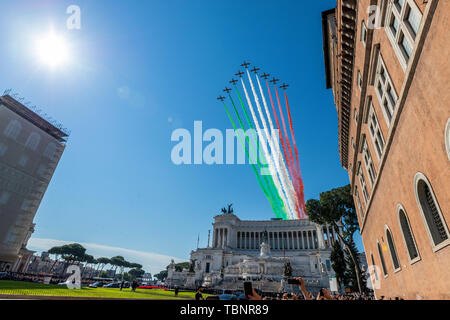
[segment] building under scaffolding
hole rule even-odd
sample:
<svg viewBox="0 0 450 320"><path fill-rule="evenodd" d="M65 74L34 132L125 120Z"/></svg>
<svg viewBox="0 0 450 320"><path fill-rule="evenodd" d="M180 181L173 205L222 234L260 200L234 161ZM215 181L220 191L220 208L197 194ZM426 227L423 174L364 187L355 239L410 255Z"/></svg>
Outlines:
<svg viewBox="0 0 450 320"><path fill-rule="evenodd" d="M33 252L25 248L35 226L33 220L61 157L64 151L69 132L59 124L46 118L37 111L24 105L11 96L7 94L0 97L0 271L20 271L24 270Z"/></svg>

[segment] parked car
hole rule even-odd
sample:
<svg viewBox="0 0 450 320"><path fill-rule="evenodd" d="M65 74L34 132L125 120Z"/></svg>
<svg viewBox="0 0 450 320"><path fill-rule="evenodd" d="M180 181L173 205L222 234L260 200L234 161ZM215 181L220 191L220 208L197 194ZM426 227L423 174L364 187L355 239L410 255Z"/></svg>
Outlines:
<svg viewBox="0 0 450 320"><path fill-rule="evenodd" d="M103 287L103 283L101 282L96 282L88 285L92 288Z"/></svg>
<svg viewBox="0 0 450 320"><path fill-rule="evenodd" d="M103 286L105 288L120 288L120 283L110 283Z"/></svg>

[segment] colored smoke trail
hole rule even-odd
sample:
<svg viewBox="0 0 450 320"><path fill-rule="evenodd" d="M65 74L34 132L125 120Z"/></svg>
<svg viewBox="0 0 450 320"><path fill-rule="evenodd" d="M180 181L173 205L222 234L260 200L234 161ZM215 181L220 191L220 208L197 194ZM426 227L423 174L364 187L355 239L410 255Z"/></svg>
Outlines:
<svg viewBox="0 0 450 320"><path fill-rule="evenodd" d="M287 219L296 219L307 218L304 195L304 186L301 174L298 148L295 137L291 112L286 90L288 85L279 86L285 90L286 111L281 103L276 84L278 79L274 78L270 82L274 83L278 108L277 112L268 79L269 75L265 73L261 76L266 80L267 90L269 94L271 109L269 109L267 99L258 74L259 68L254 67L251 71L255 73L255 77L258 88L256 89L248 68L249 63L245 62L241 65L246 68L245 72L239 71L236 75L240 77L240 81L245 95L245 100L241 96L237 84L238 80L233 79L228 82L233 84L242 110L239 112L232 96L232 89L225 88L234 110L235 116L239 122L239 129L222 96L217 99L222 101L228 116L233 126L235 133L256 176L258 183L269 202L277 218ZM251 101L244 78L248 78L248 83L251 89L255 105ZM289 123L289 134L286 123L284 113L287 112ZM246 132L244 121L249 127ZM268 170L269 174L263 173L263 169ZM275 119L276 127L272 119L273 115ZM246 120L241 117L242 111ZM251 112L246 112L248 107ZM246 73L247 77L241 77ZM280 123L279 116L280 116L282 127ZM248 140L248 148L246 144Z"/></svg>
<svg viewBox="0 0 450 320"><path fill-rule="evenodd" d="M248 113L239 91L236 85L234 86L235 90L239 99L241 107L244 112L248 126L251 129L255 130L255 128L251 121ZM283 213L285 219L286 217L286 208L282 199L280 195L277 190L273 180L273 177L265 175L263 175L263 178L268 179L270 180L271 184L270 183L271 190L277 199L278 200L283 202ZM255 156L258 162L258 164L260 169L260 171L262 167L258 157L256 156ZM262 158L265 159L263 154L261 154ZM238 114L237 110L235 110L236 114ZM266 162L265 160L262 162ZM244 127L243 124L242 127Z"/></svg>
<svg viewBox="0 0 450 320"><path fill-rule="evenodd" d="M287 131L284 117L282 107L279 96L278 91L276 85L275 87L274 85L276 94L278 106L283 126L284 140L286 143L288 149L289 161L289 169L291 173L291 175L294 181L298 181L296 177L298 176L297 171L295 165L293 154ZM295 187L298 188L298 186Z"/></svg>
<svg viewBox="0 0 450 320"><path fill-rule="evenodd" d="M259 172L254 164L250 163L253 170L256 176L258 183L263 191L263 192L268 200L277 218L285 218L285 214L283 214L277 206L273 203L272 198L269 194L268 189L267 191L267 186L261 179L260 173ZM234 129L238 134L238 138L245 152L248 159L249 159L249 156L248 151L245 144L245 140L243 140L241 135L227 107L225 103L225 102L222 101L227 114L230 121L231 122Z"/></svg>
<svg viewBox="0 0 450 320"><path fill-rule="evenodd" d="M276 139L275 129L273 125L272 118L270 114L262 87L260 83L259 75L255 75L265 111L269 124L272 135L268 137L272 153L274 156L277 169L287 187L289 194L293 196L293 201L295 202L296 214L299 219L300 216L298 198L292 182L287 171L285 162L281 153L279 144L278 139ZM264 125L267 131L267 128L264 120Z"/></svg>
<svg viewBox="0 0 450 320"><path fill-rule="evenodd" d="M296 216L295 209L295 202L284 178L279 167L279 161L278 157L274 155L276 149L273 146L267 126L266 121L262 112L258 97L252 80L249 72L247 69L247 75L249 80L256 105L258 113L262 122L263 128L271 149L273 157L273 159L268 150L265 142L261 144L264 152L269 161L269 167L271 167L273 172L275 175L274 179L280 183L281 191L279 192L284 192L285 197L287 201L289 208L290 218L292 219ZM266 141L261 139L260 141Z"/></svg>
<svg viewBox="0 0 450 320"><path fill-rule="evenodd" d="M272 202L276 209L276 214L278 218L286 218L285 210L283 205L279 205L282 201L277 192L274 186L274 182L273 182L272 178L265 175L263 175L262 178ZM253 147L257 145L256 138L253 142L249 140L249 148L252 152L254 159L256 159L260 170L257 173L261 180L260 172L262 167L257 155ZM234 109L236 115L240 124L242 131L245 132L245 128L241 118L230 93L229 97ZM240 142L244 144L243 145L244 150L249 161L254 167L250 158L250 155L245 145L245 138ZM238 130L238 136L240 133Z"/></svg>
<svg viewBox="0 0 450 320"><path fill-rule="evenodd" d="M262 143L263 152L265 156L268 163L269 170L274 182L277 189L284 202L285 206L288 210L288 216L292 219L293 214L292 209L286 195L284 193L282 188L270 156L265 143ZM246 98L248 104L252 115L252 117L256 127L256 131L258 135L259 141L265 141L262 136L260 127L251 102L244 82L241 77L241 82Z"/></svg>
<svg viewBox="0 0 450 320"><path fill-rule="evenodd" d="M304 195L304 190L303 181L301 175L299 159L298 151L296 143L295 136L293 128L292 121L289 104L287 96L287 92L285 90L285 97L287 110L289 118L290 127L293 143L295 153L297 170L297 178L299 183L300 193L300 207L301 205L303 215L306 215L306 209Z"/></svg>

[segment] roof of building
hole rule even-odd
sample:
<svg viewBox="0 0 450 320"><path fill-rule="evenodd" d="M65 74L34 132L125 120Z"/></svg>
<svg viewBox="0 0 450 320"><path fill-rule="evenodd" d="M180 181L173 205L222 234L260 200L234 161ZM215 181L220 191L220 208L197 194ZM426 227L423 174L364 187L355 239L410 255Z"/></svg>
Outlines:
<svg viewBox="0 0 450 320"><path fill-rule="evenodd" d="M328 39L329 37L328 32L329 30L327 21L329 16L335 14L335 8L334 8L322 12L322 20L323 40L324 62L325 66L326 86L327 89L331 88L331 72L330 67L331 69L329 58L329 46Z"/></svg>
<svg viewBox="0 0 450 320"><path fill-rule="evenodd" d="M356 0L343 0L338 2L339 7L334 12L340 16L335 17L339 33L337 36L337 56L338 74L334 76L337 78L335 90L334 95L335 93L338 114L339 128L339 151L342 167L348 169L348 157L349 135L353 77L356 30ZM336 80L331 78L331 73L329 61L328 32L329 30L327 26L328 22L327 17L333 13L331 10L322 12L323 35L326 75L327 88L331 88L331 82Z"/></svg>
<svg viewBox="0 0 450 320"><path fill-rule="evenodd" d="M56 139L60 142L65 142L69 135L66 130L61 127L57 127L41 116L13 98L9 95L4 95L0 97L0 102L12 111L47 133Z"/></svg>

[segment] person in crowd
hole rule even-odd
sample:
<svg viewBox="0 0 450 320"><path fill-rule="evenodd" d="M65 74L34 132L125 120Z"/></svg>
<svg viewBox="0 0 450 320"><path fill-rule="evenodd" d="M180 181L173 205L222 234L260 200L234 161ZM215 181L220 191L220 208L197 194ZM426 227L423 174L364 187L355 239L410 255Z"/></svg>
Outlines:
<svg viewBox="0 0 450 320"><path fill-rule="evenodd" d="M203 298L202 294L203 288L201 287L200 286L197 290L196 294L195 295L195 300L203 300Z"/></svg>
<svg viewBox="0 0 450 320"><path fill-rule="evenodd" d="M124 280L122 280L120 286L120 290L121 292L123 288L125 283Z"/></svg>

